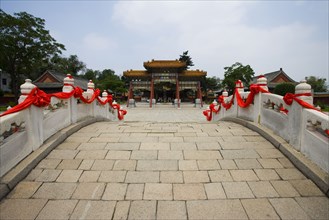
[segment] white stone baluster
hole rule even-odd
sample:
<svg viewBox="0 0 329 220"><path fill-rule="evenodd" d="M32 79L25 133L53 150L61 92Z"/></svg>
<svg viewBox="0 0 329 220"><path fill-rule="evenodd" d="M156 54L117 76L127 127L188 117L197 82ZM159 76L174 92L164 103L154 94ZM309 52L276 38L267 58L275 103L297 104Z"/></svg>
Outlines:
<svg viewBox="0 0 329 220"><path fill-rule="evenodd" d="M305 80L302 80L295 88L295 94L298 94L311 93L311 85L307 84ZM298 99L300 99L308 103L313 105L313 96L299 96Z"/></svg>
<svg viewBox="0 0 329 220"><path fill-rule="evenodd" d="M237 80L236 82L236 86L234 87L238 88L238 91L239 93L244 92L244 86L242 81L241 80Z"/></svg>
<svg viewBox="0 0 329 220"><path fill-rule="evenodd" d="M77 100L73 95L67 102L68 107L69 111L69 116L72 124L73 123L77 122L78 113L77 110ZM74 91L74 78L70 75L72 74L67 74L67 75L64 79L64 85L62 91L68 93L72 92L73 89Z"/></svg>
<svg viewBox="0 0 329 220"><path fill-rule="evenodd" d="M301 146L302 132L302 125L306 123L305 121L304 123L305 118L303 118L303 107L295 101L292 102L291 108L288 115L289 121L289 130L290 144L293 145L296 150L300 151ZM308 84L303 79L295 88L295 94L311 93L311 86ZM310 104L312 104L313 100L313 96L299 96L297 98L309 103Z"/></svg>
<svg viewBox="0 0 329 220"><path fill-rule="evenodd" d="M32 83L31 79L26 79L24 84L23 84L20 86L21 94L18 100L18 102L19 104L23 102L27 97L30 93L36 86L33 84Z"/></svg>
<svg viewBox="0 0 329 220"><path fill-rule="evenodd" d="M62 91L67 93L71 92L74 88L73 89L74 83L74 78L70 75L72 74L67 74L67 75L64 79L64 85Z"/></svg>
<svg viewBox="0 0 329 220"><path fill-rule="evenodd" d="M262 97L261 99L262 95L260 91L259 93L255 95L254 100L254 122L259 123L261 123L261 109L263 104L261 103ZM256 85L260 85L261 88L267 91L269 90L267 84L267 78L263 75L259 76L257 79Z"/></svg>
<svg viewBox="0 0 329 220"><path fill-rule="evenodd" d="M106 110L105 112L106 112L104 116L105 117L108 119L110 119L110 113L109 108L110 108L108 103L106 104L104 105L106 106L104 106ZM108 99L108 93L105 89L102 93L102 100L105 101Z"/></svg>
<svg viewBox="0 0 329 220"><path fill-rule="evenodd" d="M42 144L44 140L43 135L43 108L32 105L28 108L26 120L26 128L28 135L28 145L32 147L33 151L39 148ZM30 79L26 79L24 85L23 83L20 87L21 91L21 95L18 101L20 103L22 103L36 86L34 85Z"/></svg>

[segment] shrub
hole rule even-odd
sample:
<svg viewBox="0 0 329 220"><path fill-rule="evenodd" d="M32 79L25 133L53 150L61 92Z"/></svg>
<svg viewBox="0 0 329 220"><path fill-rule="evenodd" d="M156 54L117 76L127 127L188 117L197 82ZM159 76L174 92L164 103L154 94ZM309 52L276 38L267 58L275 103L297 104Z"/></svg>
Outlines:
<svg viewBox="0 0 329 220"><path fill-rule="evenodd" d="M0 97L3 97L4 96L4 92L0 89Z"/></svg>
<svg viewBox="0 0 329 220"><path fill-rule="evenodd" d="M283 96L287 93L293 93L294 95L295 89L295 85L290 83L281 83L277 85L276 86L274 90L274 94L277 94Z"/></svg>
<svg viewBox="0 0 329 220"><path fill-rule="evenodd" d="M327 107L326 103L319 101L318 100L315 104L315 106L317 106L321 107L321 110L328 108Z"/></svg>

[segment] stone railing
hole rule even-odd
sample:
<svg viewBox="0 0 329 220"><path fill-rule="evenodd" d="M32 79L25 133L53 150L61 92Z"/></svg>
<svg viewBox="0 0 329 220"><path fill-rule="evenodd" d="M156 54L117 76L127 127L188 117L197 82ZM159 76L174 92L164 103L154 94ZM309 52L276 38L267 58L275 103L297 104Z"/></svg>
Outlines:
<svg viewBox="0 0 329 220"><path fill-rule="evenodd" d="M227 92L223 93L219 100L221 103L214 101L204 113L208 120L216 121L228 118L238 118L253 122L266 127L285 140L297 151L303 154L328 174L329 172L329 162L328 158L329 152L329 118L328 114L319 111L312 105L313 101L311 94L311 86L304 81L297 85L295 89L295 95L290 94L293 98L292 103L287 103L286 98L275 94L268 93L267 82L265 77L260 77L255 86L263 89L254 95L252 102L247 106L239 107L237 95L227 96ZM240 87L237 92L240 94L240 101L245 102L251 92L245 92ZM230 104L229 109L225 104Z"/></svg>
<svg viewBox="0 0 329 220"><path fill-rule="evenodd" d="M34 103L24 105L30 97L31 91L35 92L36 86L31 83L31 80L27 80L21 87L21 95L18 101L20 103L14 107L21 106L17 112L0 115L0 159L1 163L0 170L0 178L5 174L23 159L32 152L36 150L50 137L62 129L90 117L102 120L109 120L114 121L123 118L124 112L116 102L112 102L111 98L105 90L102 94L102 97L95 96L94 84L90 81L88 84L88 90L80 93L80 97L74 93L74 80L69 74L64 80L63 92L59 94L63 97L68 96L65 98L58 98L60 95L51 96L49 103L43 107L39 106ZM91 96L95 98L93 102L88 103L88 100L91 101ZM69 98L68 94L72 94ZM37 98L41 98L36 95Z"/></svg>

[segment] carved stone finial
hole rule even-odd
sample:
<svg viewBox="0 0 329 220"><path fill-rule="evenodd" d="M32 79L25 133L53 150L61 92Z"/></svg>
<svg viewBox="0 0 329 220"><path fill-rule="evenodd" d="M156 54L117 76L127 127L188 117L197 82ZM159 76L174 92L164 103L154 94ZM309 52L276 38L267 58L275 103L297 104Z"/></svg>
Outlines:
<svg viewBox="0 0 329 220"><path fill-rule="evenodd" d="M224 91L222 93L223 97L228 97L228 93L225 88Z"/></svg>
<svg viewBox="0 0 329 220"><path fill-rule="evenodd" d="M30 79L26 79L24 85L23 83L20 87L21 92L21 96L19 98L18 103L20 103L24 101L28 95L32 90L33 89L36 87L33 83L32 85L32 80Z"/></svg>
<svg viewBox="0 0 329 220"><path fill-rule="evenodd" d="M262 88L267 91L268 91L267 80L267 78L263 75L259 75L261 76L258 76L256 84L259 85L261 85L261 89Z"/></svg>
<svg viewBox="0 0 329 220"><path fill-rule="evenodd" d="M238 90L240 92L244 92L244 86L242 81L241 80L237 80L235 84L235 86Z"/></svg>
<svg viewBox="0 0 329 220"><path fill-rule="evenodd" d="M72 76L70 75L72 74L67 74L63 81L64 81L64 85L62 91L64 92L68 92L68 93L72 91L73 89L72 85L73 87L74 85L74 80Z"/></svg>
<svg viewBox="0 0 329 220"><path fill-rule="evenodd" d="M307 80L302 80L295 88L295 94L310 93L311 93L311 85L307 84L306 81Z"/></svg>
<svg viewBox="0 0 329 220"><path fill-rule="evenodd" d="M266 84L267 86L267 78L263 75L262 75L258 77L257 80L257 84Z"/></svg>
<svg viewBox="0 0 329 220"><path fill-rule="evenodd" d="M107 91L105 89L102 93L102 97L107 97L108 95Z"/></svg>
<svg viewBox="0 0 329 220"><path fill-rule="evenodd" d="M95 85L92 80L89 80L89 81L87 85L88 89L94 89L95 87Z"/></svg>
<svg viewBox="0 0 329 220"><path fill-rule="evenodd" d="M20 86L21 94L25 94L26 95L30 93L32 89L36 87L33 83L32 85L32 80L30 79L26 79L24 84L23 84Z"/></svg>
<svg viewBox="0 0 329 220"><path fill-rule="evenodd" d="M64 84L67 84L74 85L74 80L71 74L67 74L67 75L64 79Z"/></svg>
<svg viewBox="0 0 329 220"><path fill-rule="evenodd" d="M302 80L295 88L295 94L307 94L311 93L311 85L307 84L305 80ZM312 105L313 105L313 98L312 94L311 96L305 95L307 96L299 96L298 98Z"/></svg>

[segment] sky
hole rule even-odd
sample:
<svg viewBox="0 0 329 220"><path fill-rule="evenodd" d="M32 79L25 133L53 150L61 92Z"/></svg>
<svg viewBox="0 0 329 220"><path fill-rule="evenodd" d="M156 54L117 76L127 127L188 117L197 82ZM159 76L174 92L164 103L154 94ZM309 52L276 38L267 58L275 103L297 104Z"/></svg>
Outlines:
<svg viewBox="0 0 329 220"><path fill-rule="evenodd" d="M282 69L295 81L299 81L308 76L314 76L328 79L329 69L328 25L329 18L328 7L328 0L320 1L186 1L143 1L77 0L73 1L55 0L36 0L32 1L0 0L0 8L10 14L24 11L37 17L45 19L46 28L56 41L65 45L64 56L77 55L79 59L85 63L88 68L95 70L112 69L118 75L122 75L125 70L131 69L144 70L143 62L154 59L159 60L178 59L183 52L188 50L194 64L191 68L207 71L208 76L224 77L224 67L230 66L237 62L251 66L257 76Z"/></svg>

